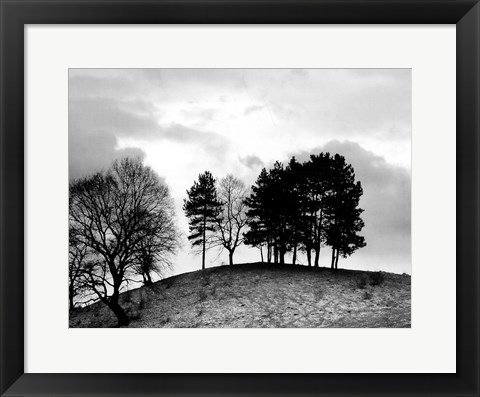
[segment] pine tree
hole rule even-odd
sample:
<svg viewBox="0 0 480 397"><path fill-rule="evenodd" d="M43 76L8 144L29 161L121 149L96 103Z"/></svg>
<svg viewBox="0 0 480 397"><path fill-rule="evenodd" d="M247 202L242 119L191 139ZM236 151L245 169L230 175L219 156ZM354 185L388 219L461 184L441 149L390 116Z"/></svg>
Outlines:
<svg viewBox="0 0 480 397"><path fill-rule="evenodd" d="M364 223L360 216L364 209L358 207L360 198L363 192L360 182L355 182L355 174L352 166L347 164L343 156L337 154L332 158L330 167L331 175L329 183L329 193L326 200L327 205L325 233L326 237L326 244L332 246L332 257L331 268L338 268L338 260L340 255L345 258L350 255L359 248L366 246L364 237L357 234L364 227Z"/></svg>
<svg viewBox="0 0 480 397"><path fill-rule="evenodd" d="M288 249L292 251L292 264L296 265L298 250L303 239L305 191L305 184L304 169L303 165L298 162L295 157L292 157L289 162L285 170L284 183L284 197L286 213L287 233Z"/></svg>
<svg viewBox="0 0 480 397"><path fill-rule="evenodd" d="M344 157L337 154L333 156L328 152L310 156L309 162L300 163L293 157L285 168L280 162L276 162L271 170L263 169L252 188L252 193L246 200L249 231L244 234L244 243L262 249L266 244L267 250L267 262L271 262L272 256L275 263L284 264L286 252L292 252L292 263L296 263L298 250L304 251L307 257L308 265L318 267L321 248L326 245L332 246L332 268L337 268L339 256L347 257L357 249L365 246L365 239L357 233L365 226L360 216L363 211L358 205L363 191L359 182L355 182L355 176L352 166L347 164Z"/></svg>
<svg viewBox="0 0 480 397"><path fill-rule="evenodd" d="M190 234L188 237L193 247L202 246L202 270L205 269L205 253L208 248L207 244L216 230L218 220L221 214L222 204L218 199L215 184L215 180L210 172L206 171L205 173L199 175L198 181L195 181L191 189L187 191L188 198L184 200L184 204L183 208L189 220L189 226Z"/></svg>
<svg viewBox="0 0 480 397"><path fill-rule="evenodd" d="M264 167L251 189L251 195L245 201L247 208L247 223L249 230L244 235L244 243L261 249L262 245L266 245L267 261L269 264L271 261L272 234L271 224L269 220L271 215L270 196L270 182L268 173ZM262 258L263 254L261 250Z"/></svg>
<svg viewBox="0 0 480 397"><path fill-rule="evenodd" d="M305 181L304 184L303 197L304 203L303 205L305 217L303 238L304 248L307 254L309 267L312 265L311 251L315 253L313 265L318 268L321 248L325 241L325 226L326 196L328 195L329 181L331 177L330 166L332 159L328 152L317 155L311 155L309 161L303 164Z"/></svg>

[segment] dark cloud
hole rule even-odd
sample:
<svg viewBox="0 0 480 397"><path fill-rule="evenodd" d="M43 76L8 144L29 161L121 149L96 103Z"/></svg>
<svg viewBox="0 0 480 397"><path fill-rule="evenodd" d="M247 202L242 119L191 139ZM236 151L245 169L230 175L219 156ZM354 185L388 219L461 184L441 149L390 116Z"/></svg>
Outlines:
<svg viewBox="0 0 480 397"><path fill-rule="evenodd" d="M253 170L259 169L259 168L264 166L264 162L258 157L254 155L250 155L239 159L241 160L240 161L240 162L249 168Z"/></svg>
<svg viewBox="0 0 480 397"><path fill-rule="evenodd" d="M411 264L411 175L407 169L389 164L381 157L371 152L366 150L356 143L350 142L331 141L323 146L304 152L292 154L300 161L306 161L311 154L316 154L323 152L337 153L343 155L348 163L352 164L356 175L356 180L361 182L364 192L359 205L365 210L362 216L366 225L361 234L365 236L367 246L354 254L355 260L362 261L369 267L401 272L405 271L409 272Z"/></svg>
<svg viewBox="0 0 480 397"><path fill-rule="evenodd" d="M273 159L281 160L285 153L317 145L314 150L295 154L299 159L306 158L313 152L326 151L342 153L353 166L365 192L361 200L366 224L364 231L368 246L352 256L354 267L398 271L410 271L410 174L408 170L388 163L394 159L407 167L411 136L411 70L280 69L72 69L69 74L69 169L71 179L109 166L114 159L127 155L146 156L141 149L133 147L119 149L119 144L137 145L153 156L166 151L179 166L166 171L171 183L183 192L185 188L180 186L192 167L205 163L219 174L224 170L241 173L245 181L253 181L260 169ZM382 158L352 142L357 140L382 151ZM263 111L261 120L247 116ZM347 140L343 142L332 141L322 146L318 146L333 139ZM256 145L253 151L244 143Z"/></svg>
<svg viewBox="0 0 480 397"><path fill-rule="evenodd" d="M159 133L160 128L147 104L137 101L124 101L102 98L90 98L86 99L71 99L69 103L69 128L73 128L86 133L93 133L101 131L106 131L120 137L145 137L154 136Z"/></svg>
<svg viewBox="0 0 480 397"><path fill-rule="evenodd" d="M95 75L76 75L73 73L69 79L69 93L71 97L98 98L120 98L125 99L130 97L137 91L134 82L130 79L125 78L121 76L112 76L112 74L98 71Z"/></svg>
<svg viewBox="0 0 480 397"><path fill-rule="evenodd" d="M102 98L93 98L89 99L70 99L69 104L69 178L72 179L87 175L107 167L116 159L126 156L137 156L144 157L145 153L139 148L128 148L118 149L118 138L132 136L144 137L153 135L159 127L152 119L145 115L146 111L146 105L138 102L115 102L111 100Z"/></svg>
<svg viewBox="0 0 480 397"><path fill-rule="evenodd" d="M146 155L143 151L137 148L128 148L117 150L119 138L135 138L143 140L162 140L193 145L204 151L206 155L213 156L221 161L225 156L230 142L224 137L213 132L199 130L176 124L161 126L155 118L151 104L147 102L136 100L126 101L102 98L69 99L69 166L70 178L76 178L109 165L113 159L127 155Z"/></svg>
<svg viewBox="0 0 480 397"><path fill-rule="evenodd" d="M145 154L141 149L137 148L116 149L117 143L117 138L113 135L108 133L98 134L78 134L74 130L69 132L69 178L70 180L89 175L95 172L108 168L115 159L119 159L127 156L144 158Z"/></svg>

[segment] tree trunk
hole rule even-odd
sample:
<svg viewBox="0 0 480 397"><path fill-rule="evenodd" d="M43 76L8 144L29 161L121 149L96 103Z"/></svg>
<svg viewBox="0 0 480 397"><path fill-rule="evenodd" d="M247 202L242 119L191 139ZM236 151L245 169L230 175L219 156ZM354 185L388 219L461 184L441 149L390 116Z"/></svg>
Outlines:
<svg viewBox="0 0 480 397"><path fill-rule="evenodd" d="M332 253L331 268L334 269L335 255L335 249L336 248L332 247Z"/></svg>
<svg viewBox="0 0 480 397"><path fill-rule="evenodd" d="M312 249L308 248L306 250L308 265L310 268L311 266L311 250Z"/></svg>
<svg viewBox="0 0 480 397"><path fill-rule="evenodd" d="M233 251L229 251L229 264L232 265L233 265L233 256L234 252Z"/></svg>
<svg viewBox="0 0 480 397"><path fill-rule="evenodd" d="M123 309L119 304L118 301L118 297L113 299L111 299L108 304L109 308L112 310L117 318L117 327L125 326L129 324L129 320L128 317Z"/></svg>
<svg viewBox="0 0 480 397"><path fill-rule="evenodd" d="M153 283L152 278L151 280L151 276L149 272L146 272L146 278L144 282L145 285L152 285Z"/></svg>
<svg viewBox="0 0 480 397"><path fill-rule="evenodd" d="M206 242L206 218L204 214L203 221L203 241L202 260L202 270L206 269L205 268L205 260Z"/></svg>
<svg viewBox="0 0 480 397"><path fill-rule="evenodd" d="M315 267L319 267L319 261L320 251L320 247L316 247L315 250L315 260L314 265Z"/></svg>
<svg viewBox="0 0 480 397"><path fill-rule="evenodd" d="M335 264L335 269L338 269L338 264L339 254L339 250L337 249Z"/></svg>
<svg viewBox="0 0 480 397"><path fill-rule="evenodd" d="M271 261L272 258L270 257L272 256L271 253L271 246L270 241L267 241L267 261L270 265Z"/></svg>
<svg viewBox="0 0 480 397"><path fill-rule="evenodd" d="M297 244L294 245L293 253L292 264L294 265L296 264L297 248Z"/></svg>
<svg viewBox="0 0 480 397"><path fill-rule="evenodd" d="M73 283L69 286L69 308L70 310L74 310L74 299L73 301L74 296L74 292Z"/></svg>
<svg viewBox="0 0 480 397"><path fill-rule="evenodd" d="M262 264L264 261L263 253L263 249L261 245L260 245L259 250L260 248L261 259Z"/></svg>

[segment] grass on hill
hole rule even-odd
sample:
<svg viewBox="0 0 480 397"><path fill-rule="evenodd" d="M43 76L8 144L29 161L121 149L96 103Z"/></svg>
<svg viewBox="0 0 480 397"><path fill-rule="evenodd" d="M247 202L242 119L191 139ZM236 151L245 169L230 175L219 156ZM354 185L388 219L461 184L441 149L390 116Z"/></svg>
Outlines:
<svg viewBox="0 0 480 397"><path fill-rule="evenodd" d="M339 269L335 271L328 268L313 268L302 266L253 263L238 265L217 267L170 277L157 282L150 286L128 291L121 295L121 304L131 319L130 327L171 327L175 328L192 327L211 328L282 327L291 328L326 327L330 328L411 327L411 276L380 272L355 271ZM70 327L115 327L116 319L106 306L99 302L70 313Z"/></svg>

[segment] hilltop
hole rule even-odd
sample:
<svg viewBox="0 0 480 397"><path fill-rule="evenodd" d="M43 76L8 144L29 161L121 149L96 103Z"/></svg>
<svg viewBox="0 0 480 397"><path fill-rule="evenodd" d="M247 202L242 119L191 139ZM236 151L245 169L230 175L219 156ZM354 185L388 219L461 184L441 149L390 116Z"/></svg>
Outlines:
<svg viewBox="0 0 480 397"><path fill-rule="evenodd" d="M226 328L249 327L285 327L289 328L326 327L332 328L395 327L411 327L411 276L388 273L346 270L340 269L335 271L328 268L313 268L302 266L252 263L218 267L182 274L164 279L153 284L125 292L121 296L121 303L132 320L128 327L222 327ZM70 327L113 327L116 323L114 316L102 303L97 303L70 313Z"/></svg>

